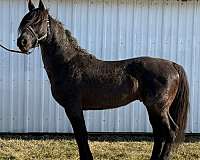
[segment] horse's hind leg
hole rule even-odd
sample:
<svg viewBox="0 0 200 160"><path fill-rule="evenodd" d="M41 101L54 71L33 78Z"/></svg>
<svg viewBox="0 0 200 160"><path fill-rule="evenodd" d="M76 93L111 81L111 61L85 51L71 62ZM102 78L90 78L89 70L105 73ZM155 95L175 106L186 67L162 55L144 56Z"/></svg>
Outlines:
<svg viewBox="0 0 200 160"><path fill-rule="evenodd" d="M172 123L170 120L168 111L165 111L164 116L162 116L161 126L162 124L163 126L163 131L164 131L163 135L165 139L165 144L164 144L160 158L160 160L168 160L170 156L170 153L172 149L172 146L174 142L176 137L175 132L175 130L176 124Z"/></svg>
<svg viewBox="0 0 200 160"><path fill-rule="evenodd" d="M170 157L169 156L172 146L173 141L174 143L175 137L175 131L173 130L175 124L171 123L168 111L169 107L165 106L164 109L162 109L160 108L160 104L158 104L150 107L148 107L149 116L150 122L151 122L154 134L154 144L151 160L157 160L157 159L162 160L166 160ZM163 142L165 142L164 146L163 147ZM171 127L172 125L173 127Z"/></svg>
<svg viewBox="0 0 200 160"><path fill-rule="evenodd" d="M166 107L166 110L161 113L161 123L163 130L163 134L165 138L166 141L170 142L174 142L176 137L175 132L175 130L177 126L174 122L173 124L172 121L171 121L169 116L169 112Z"/></svg>
<svg viewBox="0 0 200 160"><path fill-rule="evenodd" d="M172 149L173 142L167 141L166 141L163 148L160 158L162 160L168 160L170 155L170 153Z"/></svg>
<svg viewBox="0 0 200 160"><path fill-rule="evenodd" d="M153 129L154 141L153 149L152 153L151 160L158 160L160 158L163 146L163 142L164 144L163 139L163 138L158 135L159 133L157 129ZM154 128L153 125L152 127Z"/></svg>
<svg viewBox="0 0 200 160"><path fill-rule="evenodd" d="M161 152L162 152L163 145L164 141L163 143L163 138L160 133L160 129L161 130L159 125L157 125L158 119L158 118L153 111L154 110L148 110L149 115L149 119L153 129L154 142L152 154L150 159L152 160L156 160L160 159Z"/></svg>
<svg viewBox="0 0 200 160"><path fill-rule="evenodd" d="M79 102L77 98L66 105L65 110L66 113L72 125L72 127L74 131L76 141L78 145L79 150L80 160L93 160L93 158L89 147L88 140L88 136L87 132L83 115L83 112L80 107Z"/></svg>
<svg viewBox="0 0 200 160"><path fill-rule="evenodd" d="M168 117L168 123L172 124L171 125L171 128L169 128L169 136L166 137L164 146L163 147L162 152L160 158L162 160L168 160L170 155L170 153L172 149L172 147L176 137L175 132L176 129L177 131L178 127L178 126L174 121L170 115L168 111L167 113Z"/></svg>

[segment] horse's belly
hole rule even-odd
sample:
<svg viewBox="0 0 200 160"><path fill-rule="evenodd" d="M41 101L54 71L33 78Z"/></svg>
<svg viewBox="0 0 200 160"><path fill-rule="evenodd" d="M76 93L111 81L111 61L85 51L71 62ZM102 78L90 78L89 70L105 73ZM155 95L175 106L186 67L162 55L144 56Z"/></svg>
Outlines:
<svg viewBox="0 0 200 160"><path fill-rule="evenodd" d="M122 85L118 87L112 88L113 87L104 88L102 85L102 88L98 88L88 89L88 90L83 92L82 95L82 108L85 110L92 110L109 109L114 108L125 105L136 99L136 94L135 94L133 86L129 84L130 85Z"/></svg>

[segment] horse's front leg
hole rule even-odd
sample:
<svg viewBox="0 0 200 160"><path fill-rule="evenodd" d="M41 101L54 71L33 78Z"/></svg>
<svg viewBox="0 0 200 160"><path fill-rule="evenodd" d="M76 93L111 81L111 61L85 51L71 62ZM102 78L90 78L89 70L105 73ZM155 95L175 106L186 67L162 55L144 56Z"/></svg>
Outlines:
<svg viewBox="0 0 200 160"><path fill-rule="evenodd" d="M73 100L71 99L69 103L65 105L65 111L72 125L72 127L74 131L76 141L78 145L79 150L80 160L93 160L93 158L89 147L88 140L88 136L87 132L83 115L83 111L81 109L80 103L79 99L73 98Z"/></svg>

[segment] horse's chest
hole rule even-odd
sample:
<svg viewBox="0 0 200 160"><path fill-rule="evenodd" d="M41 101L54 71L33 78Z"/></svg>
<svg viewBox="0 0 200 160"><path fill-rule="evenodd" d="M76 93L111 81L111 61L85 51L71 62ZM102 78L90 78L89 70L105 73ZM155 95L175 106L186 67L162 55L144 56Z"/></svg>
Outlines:
<svg viewBox="0 0 200 160"><path fill-rule="evenodd" d="M51 88L52 95L57 102L61 105L64 105L65 102L68 94L70 93L70 88L72 88L71 81L72 80L67 79L67 75L61 70L59 72L59 70L56 72L47 72L47 73L49 77Z"/></svg>
<svg viewBox="0 0 200 160"><path fill-rule="evenodd" d="M73 89L73 86L69 84L68 86L67 83L63 82L59 82L61 83L51 83L51 89L52 95L54 98L60 105L65 106L66 106L66 103L72 98L73 98L74 93L75 89L75 86Z"/></svg>

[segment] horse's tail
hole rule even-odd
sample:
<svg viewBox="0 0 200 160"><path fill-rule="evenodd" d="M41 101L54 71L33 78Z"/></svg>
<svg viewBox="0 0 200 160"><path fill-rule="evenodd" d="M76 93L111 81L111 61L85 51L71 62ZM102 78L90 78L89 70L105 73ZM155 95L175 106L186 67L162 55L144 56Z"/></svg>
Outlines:
<svg viewBox="0 0 200 160"><path fill-rule="evenodd" d="M175 130L176 136L175 142L180 142L184 140L184 132L186 127L187 121L188 112L189 108L189 87L187 77L185 72L182 66L179 65L174 63L174 67L175 67L179 74L179 84L176 96L170 108L170 114L172 117L174 121L178 126Z"/></svg>

